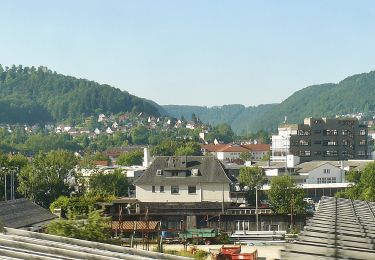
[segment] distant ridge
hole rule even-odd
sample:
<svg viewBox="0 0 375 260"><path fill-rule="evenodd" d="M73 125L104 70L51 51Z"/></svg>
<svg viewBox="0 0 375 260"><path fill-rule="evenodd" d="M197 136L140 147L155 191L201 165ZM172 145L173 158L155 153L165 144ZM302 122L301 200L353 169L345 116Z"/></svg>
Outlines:
<svg viewBox="0 0 375 260"><path fill-rule="evenodd" d="M253 133L260 130L275 131L278 125L283 122L286 115L288 123L301 123L305 117L333 117L338 114L345 114L357 112L364 112L375 111L375 71L359 74L348 77L337 84L330 83L310 86L296 92L280 104L261 105L256 107L247 107L240 105L227 105L220 107L214 107L210 108L195 106L172 106L174 105L163 106L167 112L175 117L181 117L190 118L193 112L204 122L208 122L214 125L225 122L230 124L235 132L240 133L252 132Z"/></svg>
<svg viewBox="0 0 375 260"><path fill-rule="evenodd" d="M0 64L0 123L39 123L55 121L62 121L67 119L81 121L88 116L96 115L100 113L113 114L124 112L143 112L150 115L160 115L159 108L154 103L132 95L125 91L103 84L99 84L93 81L63 75L52 71L45 67L31 67L15 66L3 68Z"/></svg>

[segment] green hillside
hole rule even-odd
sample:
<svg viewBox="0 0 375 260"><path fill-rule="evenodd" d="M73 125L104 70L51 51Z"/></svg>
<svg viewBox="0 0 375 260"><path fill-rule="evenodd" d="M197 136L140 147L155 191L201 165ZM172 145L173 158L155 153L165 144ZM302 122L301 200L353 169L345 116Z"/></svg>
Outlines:
<svg viewBox="0 0 375 260"><path fill-rule="evenodd" d="M254 127L253 128L252 122L256 122L261 119L266 112L271 110L276 104L261 105L257 106L250 107L246 107L243 105L235 104L237 105L228 105L212 107L193 106L181 105L166 105L162 107L167 111L167 113L172 116L178 118L184 117L186 120L190 120L193 113L200 118L203 122L208 123L212 125L216 125L222 123L226 123L230 124L232 128L235 132L240 133L252 132Z"/></svg>
<svg viewBox="0 0 375 260"><path fill-rule="evenodd" d="M183 106L164 106L168 113L178 118L182 115L187 118L193 113L200 117L205 122L209 122L214 125L223 122L229 123L237 133L246 132L255 132L262 129L269 131L275 131L280 123L284 121L286 115L288 123L301 123L305 117L333 117L338 114L344 114L356 112L362 112L375 111L375 71L366 73L351 76L336 84L331 83L327 84L315 85L307 87L296 92L280 104L264 105L247 108L241 105L229 105L209 108L205 107Z"/></svg>
<svg viewBox="0 0 375 260"><path fill-rule="evenodd" d="M36 68L32 67L13 66L10 68L0 66L0 123L40 123L52 121L62 121L67 119L74 120L81 120L85 117L101 113L110 114L133 111L134 112L142 112L152 115L159 115L158 109L155 105L148 101L137 97L108 85L99 84L95 82L63 75L53 72L45 67Z"/></svg>

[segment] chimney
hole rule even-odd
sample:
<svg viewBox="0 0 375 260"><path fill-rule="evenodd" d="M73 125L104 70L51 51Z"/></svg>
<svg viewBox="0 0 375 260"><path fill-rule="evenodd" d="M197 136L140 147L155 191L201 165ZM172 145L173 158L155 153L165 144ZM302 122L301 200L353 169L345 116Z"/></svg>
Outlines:
<svg viewBox="0 0 375 260"><path fill-rule="evenodd" d="M150 163L150 155L149 150L146 146L144 149L143 167L149 167Z"/></svg>

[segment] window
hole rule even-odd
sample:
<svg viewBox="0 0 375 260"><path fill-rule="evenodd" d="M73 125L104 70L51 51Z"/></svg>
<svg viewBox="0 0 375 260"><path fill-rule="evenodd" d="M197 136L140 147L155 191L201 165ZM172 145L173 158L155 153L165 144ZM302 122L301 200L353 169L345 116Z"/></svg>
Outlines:
<svg viewBox="0 0 375 260"><path fill-rule="evenodd" d="M321 124L322 122L322 120L314 120L314 124Z"/></svg>
<svg viewBox="0 0 375 260"><path fill-rule="evenodd" d="M235 221L236 229L238 231L248 231L249 229L249 221L239 220L241 221Z"/></svg>
<svg viewBox="0 0 375 260"><path fill-rule="evenodd" d="M366 140L362 139L364 140L360 140L359 143L359 145L363 146L366 145Z"/></svg>
<svg viewBox="0 0 375 260"><path fill-rule="evenodd" d="M310 141L304 140L300 140L299 143L300 146L309 146L310 145Z"/></svg>
<svg viewBox="0 0 375 260"><path fill-rule="evenodd" d="M322 144L322 141L320 140L316 140L315 142L314 140L314 144L318 144L318 145Z"/></svg>
<svg viewBox="0 0 375 260"><path fill-rule="evenodd" d="M348 135L349 131L347 130L342 130L342 135L344 136Z"/></svg>
<svg viewBox="0 0 375 260"><path fill-rule="evenodd" d="M330 173L330 169L325 169L322 171L326 174L329 174Z"/></svg>
<svg viewBox="0 0 375 260"><path fill-rule="evenodd" d="M321 130L314 130L314 134L321 134Z"/></svg>
<svg viewBox="0 0 375 260"><path fill-rule="evenodd" d="M196 194L196 186L188 186L188 194Z"/></svg>
<svg viewBox="0 0 375 260"><path fill-rule="evenodd" d="M152 186L152 192L155 193L156 192L155 187L156 186Z"/></svg>
<svg viewBox="0 0 375 260"><path fill-rule="evenodd" d="M192 169L191 171L191 175L194 176L198 176L199 174L199 170L197 169Z"/></svg>
<svg viewBox="0 0 375 260"><path fill-rule="evenodd" d="M171 175L173 177L178 177L178 172L172 172Z"/></svg>
<svg viewBox="0 0 375 260"><path fill-rule="evenodd" d="M160 186L160 191L161 193L164 192L164 186Z"/></svg>
<svg viewBox="0 0 375 260"><path fill-rule="evenodd" d="M327 178L317 178L317 183L320 184L332 183L336 183L336 177L329 177Z"/></svg>
<svg viewBox="0 0 375 260"><path fill-rule="evenodd" d="M360 129L359 134L360 135L366 135L366 130L364 129Z"/></svg>
<svg viewBox="0 0 375 260"><path fill-rule="evenodd" d="M157 169L156 171L156 175L159 176L163 175L162 170L161 169Z"/></svg>
<svg viewBox="0 0 375 260"><path fill-rule="evenodd" d="M366 155L366 151L360 150L359 150L357 154L360 156L365 156Z"/></svg>
<svg viewBox="0 0 375 260"><path fill-rule="evenodd" d="M171 186L171 194L179 194L179 186Z"/></svg>
<svg viewBox="0 0 375 260"><path fill-rule="evenodd" d="M328 130L324 130L323 133L324 135L331 136L336 136L337 134L337 130L335 129L326 129Z"/></svg>
<svg viewBox="0 0 375 260"><path fill-rule="evenodd" d="M311 130L300 130L302 129L298 130L297 134L300 135L306 135L306 136L311 134L310 131Z"/></svg>
<svg viewBox="0 0 375 260"><path fill-rule="evenodd" d="M266 230L264 231L279 231L279 225L273 224L266 224L264 229Z"/></svg>
<svg viewBox="0 0 375 260"><path fill-rule="evenodd" d="M311 156L311 151L300 151L299 154L299 156L303 157L307 157Z"/></svg>
<svg viewBox="0 0 375 260"><path fill-rule="evenodd" d="M349 143L348 140L343 140L343 146L348 146Z"/></svg>
<svg viewBox="0 0 375 260"><path fill-rule="evenodd" d="M327 150L329 151L324 151L324 156L329 157L334 157L338 155L338 152L334 150L333 151Z"/></svg>

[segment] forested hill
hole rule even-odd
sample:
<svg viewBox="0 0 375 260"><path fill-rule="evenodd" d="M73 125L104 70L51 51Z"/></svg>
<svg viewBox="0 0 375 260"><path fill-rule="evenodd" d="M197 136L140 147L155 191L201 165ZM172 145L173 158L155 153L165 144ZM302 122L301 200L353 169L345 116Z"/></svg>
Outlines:
<svg viewBox="0 0 375 260"><path fill-rule="evenodd" d="M236 104L234 105L229 105L210 107L197 106L177 105L166 105L162 107L167 111L167 113L172 116L178 118L184 117L187 121L191 119L193 113L198 117L204 122L212 125L216 125L220 123L226 123L230 124L232 128L235 132L240 133L253 132L253 122L257 122L268 111L273 110L271 109L278 104L259 105L259 106L246 107L243 105Z"/></svg>
<svg viewBox="0 0 375 260"><path fill-rule="evenodd" d="M85 117L100 114L98 113L113 114L132 111L135 112L142 112L152 115L159 115L159 110L154 104L146 100L132 95L125 91L106 85L99 84L95 82L63 75L53 72L45 67L36 68L32 67L13 66L10 68L0 66L0 123L41 123L51 121L62 121L67 119L78 120L83 120Z"/></svg>
<svg viewBox="0 0 375 260"><path fill-rule="evenodd" d="M305 117L333 117L337 115L359 112L375 111L375 71L351 76L336 84L323 84L310 86L296 92L280 104L258 106L246 108L240 105L231 105L210 108L204 107L182 106L163 106L168 112L177 118L182 115L187 118L190 114L194 113L205 122L209 122L213 124L224 122L230 123L233 129L238 133L249 131L250 132L255 132L262 129L269 131L275 131L280 123L284 121L286 115L288 123L301 123Z"/></svg>

